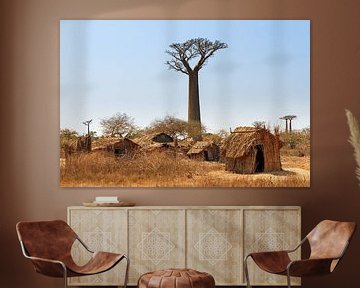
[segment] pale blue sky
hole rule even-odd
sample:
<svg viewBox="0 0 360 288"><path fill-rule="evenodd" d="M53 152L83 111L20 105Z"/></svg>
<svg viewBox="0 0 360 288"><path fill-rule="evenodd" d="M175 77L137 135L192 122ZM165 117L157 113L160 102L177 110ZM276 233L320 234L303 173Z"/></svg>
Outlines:
<svg viewBox="0 0 360 288"><path fill-rule="evenodd" d="M83 121L93 119L91 129L101 135L100 120L119 112L125 113L134 118L137 125L143 128L155 119L170 115L187 120L188 75L170 70L164 64L169 57L165 52L170 44L176 42L183 42L191 38L204 37L212 41L219 40L228 44L228 48L219 51L200 72L200 95L202 123L206 126L209 132L249 125L256 121L264 121L284 125L278 118L284 115L293 114L299 117L292 122L295 129L310 127L310 20L303 20L168 20L60 20L60 76L61 128L69 128L77 130L81 134L87 131Z"/></svg>

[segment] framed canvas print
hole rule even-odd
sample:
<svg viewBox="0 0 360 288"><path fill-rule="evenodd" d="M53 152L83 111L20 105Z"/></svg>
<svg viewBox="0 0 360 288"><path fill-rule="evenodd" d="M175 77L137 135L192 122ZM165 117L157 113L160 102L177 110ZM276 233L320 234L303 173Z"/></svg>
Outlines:
<svg viewBox="0 0 360 288"><path fill-rule="evenodd" d="M60 20L60 186L65 187L310 187L310 20Z"/></svg>

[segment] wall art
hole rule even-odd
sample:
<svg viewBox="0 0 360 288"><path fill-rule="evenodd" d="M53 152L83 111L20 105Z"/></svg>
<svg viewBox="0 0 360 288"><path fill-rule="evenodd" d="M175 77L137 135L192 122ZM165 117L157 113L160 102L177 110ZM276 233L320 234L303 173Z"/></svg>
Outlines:
<svg viewBox="0 0 360 288"><path fill-rule="evenodd" d="M60 183L61 187L310 187L310 20L60 20Z"/></svg>

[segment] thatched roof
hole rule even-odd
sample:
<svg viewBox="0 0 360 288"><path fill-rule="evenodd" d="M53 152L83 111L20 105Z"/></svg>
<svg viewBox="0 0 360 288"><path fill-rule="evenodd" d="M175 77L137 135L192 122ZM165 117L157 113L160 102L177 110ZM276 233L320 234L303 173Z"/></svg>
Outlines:
<svg viewBox="0 0 360 288"><path fill-rule="evenodd" d="M94 150L103 149L110 145L113 145L121 140L122 139L120 139L116 137L102 137L95 140L92 143L92 149Z"/></svg>
<svg viewBox="0 0 360 288"><path fill-rule="evenodd" d="M202 152L212 145L216 145L212 142L210 141L197 141L191 148L187 153L188 155L191 154L197 154Z"/></svg>
<svg viewBox="0 0 360 288"><path fill-rule="evenodd" d="M92 150L105 150L109 148L109 147L113 147L117 144L125 142L125 141L132 144L134 146L138 146L135 142L128 138L107 137L106 137L103 137L93 141L92 146Z"/></svg>
<svg viewBox="0 0 360 288"><path fill-rule="evenodd" d="M253 127L238 127L226 138L222 147L222 156L229 158L240 158L244 156L250 152L254 145L262 143L264 140L264 135L266 134L269 136L265 138L276 141L275 136L265 129L257 129Z"/></svg>
<svg viewBox="0 0 360 288"><path fill-rule="evenodd" d="M161 144L166 143L168 144L173 142L174 141L172 137L169 135L165 133L150 133L135 139L133 141L137 144L143 147L152 146L154 145L152 144ZM166 137L168 140L164 142L160 142L156 141L156 138L161 136Z"/></svg>
<svg viewBox="0 0 360 288"><path fill-rule="evenodd" d="M178 147L183 148L189 150L190 150L194 143L195 142L191 139L193 138L185 138L187 139L179 140L177 142Z"/></svg>

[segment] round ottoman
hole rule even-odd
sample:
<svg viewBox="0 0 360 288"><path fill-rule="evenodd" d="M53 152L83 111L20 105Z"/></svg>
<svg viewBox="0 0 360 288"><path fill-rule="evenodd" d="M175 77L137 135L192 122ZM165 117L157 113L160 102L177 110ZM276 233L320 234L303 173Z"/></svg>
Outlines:
<svg viewBox="0 0 360 288"><path fill-rule="evenodd" d="M212 275L204 272L200 272L195 270L189 269L165 269L167 270L162 270L151 272L146 273L141 276L138 281L138 288L215 288L215 281Z"/></svg>

